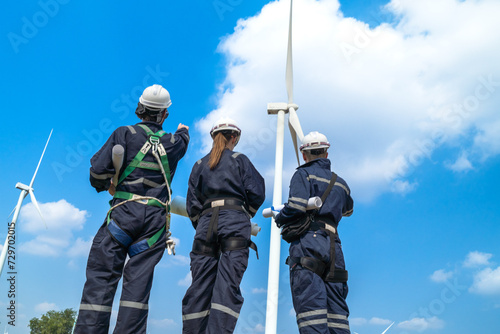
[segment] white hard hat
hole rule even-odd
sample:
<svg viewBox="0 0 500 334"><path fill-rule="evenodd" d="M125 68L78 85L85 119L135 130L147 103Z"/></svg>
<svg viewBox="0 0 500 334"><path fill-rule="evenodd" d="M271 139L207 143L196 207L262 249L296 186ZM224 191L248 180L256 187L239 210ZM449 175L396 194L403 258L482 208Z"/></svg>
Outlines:
<svg viewBox="0 0 500 334"><path fill-rule="evenodd" d="M172 104L169 92L164 88L161 85L155 84L154 85L147 87L144 91L139 100L140 103L147 107L155 109L163 109L168 108Z"/></svg>
<svg viewBox="0 0 500 334"><path fill-rule="evenodd" d="M310 150L321 149L323 148L328 149L330 147L330 143L328 141L326 136L316 131L313 131L303 137L302 144L300 147L300 151L306 150Z"/></svg>
<svg viewBox="0 0 500 334"><path fill-rule="evenodd" d="M240 136L241 132L241 131L234 120L226 117L222 117L224 118L221 118L213 124L213 126L209 134L213 137L216 132L223 131L236 131Z"/></svg>

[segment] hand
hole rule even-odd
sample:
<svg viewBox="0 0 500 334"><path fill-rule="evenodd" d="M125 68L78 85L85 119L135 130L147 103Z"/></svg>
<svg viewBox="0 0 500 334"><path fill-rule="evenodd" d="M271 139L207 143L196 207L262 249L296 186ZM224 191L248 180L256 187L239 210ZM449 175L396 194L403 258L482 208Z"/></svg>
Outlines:
<svg viewBox="0 0 500 334"><path fill-rule="evenodd" d="M171 255L173 254L175 257L175 245L176 245L175 241L171 238L169 237L166 241L166 246L168 254Z"/></svg>
<svg viewBox="0 0 500 334"><path fill-rule="evenodd" d="M181 123L179 123L177 130L179 130L183 128L186 128L184 129L189 130L189 127Z"/></svg>
<svg viewBox="0 0 500 334"><path fill-rule="evenodd" d="M114 185L112 180L111 179L111 183L109 188L108 189L109 194L112 196L114 196L114 195L116 191L115 185Z"/></svg>

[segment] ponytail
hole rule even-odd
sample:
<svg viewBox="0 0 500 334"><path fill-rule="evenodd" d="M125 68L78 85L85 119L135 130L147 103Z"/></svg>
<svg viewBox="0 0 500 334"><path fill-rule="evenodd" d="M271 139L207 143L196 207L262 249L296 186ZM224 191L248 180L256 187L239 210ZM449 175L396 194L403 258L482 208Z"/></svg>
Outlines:
<svg viewBox="0 0 500 334"><path fill-rule="evenodd" d="M224 132L217 132L213 140L213 145L208 164L211 170L212 170L217 166L220 161L223 152L226 147L227 142L228 144L228 138L222 133Z"/></svg>

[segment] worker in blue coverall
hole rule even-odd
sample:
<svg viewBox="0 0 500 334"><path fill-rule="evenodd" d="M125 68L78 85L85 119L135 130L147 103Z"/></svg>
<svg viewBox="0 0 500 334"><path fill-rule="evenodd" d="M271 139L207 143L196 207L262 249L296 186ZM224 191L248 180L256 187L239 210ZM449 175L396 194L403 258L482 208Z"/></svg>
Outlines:
<svg viewBox="0 0 500 334"><path fill-rule="evenodd" d="M114 197L110 203L112 207L93 240L86 271L86 281L74 333L81 334L100 334L108 333L113 300L118 283L123 273L123 285L117 321L114 333L145 333L148 313L148 304L155 266L162 258L166 245L173 245L170 238L168 206L171 198L170 183L179 162L186 152L189 140L188 127L180 123L175 134L165 133L161 128L168 114L167 108L172 104L167 90L158 84L145 89L139 101L136 113L142 122L132 126L123 126L115 130L104 145L91 159L90 178L91 185L99 192L108 190ZM112 179L116 172L113 162L113 149L117 145L122 145L124 152L123 164L119 171L118 184L112 184ZM131 257L125 266L127 254Z"/></svg>
<svg viewBox="0 0 500 334"><path fill-rule="evenodd" d="M290 281L294 308L300 334L319 333L325 334L329 333L344 334L350 333L348 319L349 311L346 301L348 290L344 259L340 240L338 236L337 229L342 216L350 216L353 211L353 203L347 183L331 171L331 165L327 151L330 146L325 136L317 132L312 132L305 136L302 142L301 150L305 164L298 167L290 182L289 198L283 209L274 217L278 227L283 227L282 234L284 238L289 228L293 230L287 263L290 267ZM316 196L325 198L320 210L307 210L309 198Z"/></svg>
<svg viewBox="0 0 500 334"><path fill-rule="evenodd" d="M233 333L244 300L239 287L244 273L248 265L249 247L257 251L255 244L250 241L251 229L250 218L254 216L265 199L265 186L263 178L244 154L233 151L240 137L241 131L233 120L224 118L216 122L210 133L213 139L213 146L210 153L195 163L190 176L186 204L187 211L196 231L192 252L190 253L191 263L192 283L182 300L183 333L197 333L220 334Z"/></svg>

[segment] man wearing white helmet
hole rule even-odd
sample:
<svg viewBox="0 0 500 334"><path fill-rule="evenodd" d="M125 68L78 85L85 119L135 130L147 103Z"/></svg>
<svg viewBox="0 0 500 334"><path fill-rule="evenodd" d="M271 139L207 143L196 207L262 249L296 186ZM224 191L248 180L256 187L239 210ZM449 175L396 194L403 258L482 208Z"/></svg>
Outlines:
<svg viewBox="0 0 500 334"><path fill-rule="evenodd" d="M350 216L353 211L353 203L347 183L331 171L331 165L327 151L330 145L325 135L317 132L312 132L305 136L300 147L305 163L298 167L290 183L289 198L283 209L275 217L277 226L282 228L282 236L290 245L287 263L290 267L290 278L293 302L300 334L325 333L350 334L348 319L349 311L346 301L348 289L347 278L341 244L337 231L340 219L344 216ZM316 210L307 210L308 199L317 195L322 198L323 204L321 208Z"/></svg>
<svg viewBox="0 0 500 334"><path fill-rule="evenodd" d="M117 321L114 333L146 333L146 325L148 313L148 302L155 267L162 257L170 235L169 224L170 185L179 161L185 154L189 140L188 127L180 123L175 134L166 133L161 128L168 115L168 108L171 104L170 96L167 90L158 84L145 88L135 113L143 121L135 125L120 127L113 132L105 144L91 159L90 184L99 192L108 190L113 197L110 203L111 207L103 223L93 240L86 271L87 280L84 287L77 321L74 332L78 334L103 334L108 333L113 300L119 280L123 276L123 286ZM121 167L116 165L116 152L123 152L123 162ZM125 266L127 254L130 258Z"/></svg>
<svg viewBox="0 0 500 334"><path fill-rule="evenodd" d="M215 123L210 133L213 139L213 146L210 153L195 163L190 176L186 204L187 210L196 232L192 251L190 255L191 261L192 283L187 291L182 303L183 327L183 334L201 333L222 334L233 333L243 301L239 286L248 264L249 247L257 251L255 244L250 240L251 228L250 218L254 216L265 199L265 186L263 178L244 154L233 151L240 137L241 131L234 120L223 118Z"/></svg>

